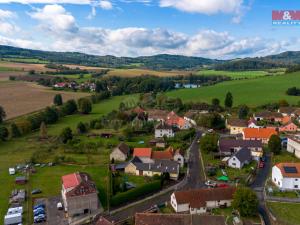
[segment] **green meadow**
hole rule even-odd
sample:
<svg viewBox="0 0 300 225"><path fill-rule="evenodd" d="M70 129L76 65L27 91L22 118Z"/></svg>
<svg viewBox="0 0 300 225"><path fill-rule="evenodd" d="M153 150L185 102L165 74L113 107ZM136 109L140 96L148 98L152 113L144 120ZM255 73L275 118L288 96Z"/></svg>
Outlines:
<svg viewBox="0 0 300 225"><path fill-rule="evenodd" d="M36 197L47 197L60 194L61 176L70 173L80 171L89 173L95 181L99 191L99 197L104 206L106 206L106 196L107 180L109 156L109 151L106 146L108 144L115 144L118 140L106 140L113 143L104 143L103 149L99 152L91 155L79 154L67 154L67 156L75 159L78 164L66 165L58 165L51 167L38 168L36 174L31 175L27 185L16 185L14 182L15 177L22 174L11 176L8 173L8 168L28 162L33 154L46 149L51 149L52 145L48 143L42 142L38 139L39 133L38 132L19 138L0 143L0 177L3 184L0 190L0 218L3 218L8 208L8 202L10 194L13 189L26 189L29 194L32 189L39 188L44 192ZM78 114L65 117L61 119L55 124L47 127L48 136L55 136L59 134L63 128L70 127L75 131L78 122L88 122L93 119L99 118L115 109L118 109L120 103L123 102L126 104L135 104L137 100L137 95L120 96L109 99L93 105L93 110L91 114L87 115L82 115ZM64 154L64 152L58 148L48 153L47 159L51 162L55 155L60 153ZM25 212L25 223L31 220L31 212ZM32 196L30 194L27 203L30 209L32 204ZM97 137L95 141L100 141Z"/></svg>
<svg viewBox="0 0 300 225"><path fill-rule="evenodd" d="M178 97L187 102L191 101L196 102L205 102L210 103L213 98L219 98L223 104L226 94L229 90L233 94L234 100L234 105L236 106L240 104L246 104L250 106L256 106L268 103L274 103L279 101L283 99L287 100L290 104L296 104L300 101L300 97L296 96L290 96L286 95L286 91L288 88L296 86L296 87L300 88L300 72L289 74L288 75L268 76L252 79L235 80L231 81L223 82L212 86L208 86L195 89L182 89L174 91L168 92L167 96L176 98Z"/></svg>

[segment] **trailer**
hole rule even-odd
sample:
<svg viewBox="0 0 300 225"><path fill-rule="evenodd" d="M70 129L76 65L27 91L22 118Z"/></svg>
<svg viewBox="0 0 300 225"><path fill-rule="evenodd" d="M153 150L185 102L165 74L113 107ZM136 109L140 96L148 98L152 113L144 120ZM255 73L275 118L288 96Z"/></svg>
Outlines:
<svg viewBox="0 0 300 225"><path fill-rule="evenodd" d="M21 213L22 215L23 211L23 207L15 207L13 208L9 208L7 214L8 215Z"/></svg>
<svg viewBox="0 0 300 225"><path fill-rule="evenodd" d="M4 218L4 225L17 225L22 223L22 214L20 213L16 213L18 214L14 214L6 215Z"/></svg>

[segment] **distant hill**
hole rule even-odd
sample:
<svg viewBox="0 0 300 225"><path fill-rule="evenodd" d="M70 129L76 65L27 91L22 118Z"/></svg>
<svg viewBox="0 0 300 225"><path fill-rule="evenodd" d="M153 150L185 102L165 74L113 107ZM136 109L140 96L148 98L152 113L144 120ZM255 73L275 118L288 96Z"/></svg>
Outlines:
<svg viewBox="0 0 300 225"><path fill-rule="evenodd" d="M166 54L150 56L138 57L134 58L130 57L100 56L91 55L75 52L54 52L35 50L25 49L8 46L0 45L0 58L32 58L42 60L46 60L54 63L69 64L76 64L90 66L108 67L117 68L137 68L135 67L143 68L159 70L183 70L198 69L204 66L216 64L222 62L222 61L198 57L190 57L175 55L168 55Z"/></svg>
<svg viewBox="0 0 300 225"><path fill-rule="evenodd" d="M296 65L300 64L300 51L288 51L275 55L271 55L264 57L247 58L243 59L238 59L224 62L220 64L215 65L215 69L220 70L230 70L234 71L251 70L260 70L273 68L286 67L292 67Z"/></svg>
<svg viewBox="0 0 300 225"><path fill-rule="evenodd" d="M199 57L189 57L185 56L164 54L151 56L133 57L117 57L108 55L106 56L100 56L92 55L76 52L55 52L35 50L25 49L14 47L0 45L0 58L29 58L49 61L54 63L67 64L75 64L89 66L94 66L116 68L141 68L157 70L196 70L204 67L213 68L217 70L242 71L243 70L260 70L274 68L295 66L295 65L300 64L300 51L291 51L269 56L229 60L218 60Z"/></svg>

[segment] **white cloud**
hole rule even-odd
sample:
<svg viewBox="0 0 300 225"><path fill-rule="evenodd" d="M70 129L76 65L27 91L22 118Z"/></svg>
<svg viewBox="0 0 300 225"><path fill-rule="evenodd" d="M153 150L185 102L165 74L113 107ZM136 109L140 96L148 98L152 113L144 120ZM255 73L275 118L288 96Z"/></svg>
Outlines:
<svg viewBox="0 0 300 225"><path fill-rule="evenodd" d="M90 0L0 0L0 3L13 3L30 4L76 4L83 5L90 4L94 1Z"/></svg>
<svg viewBox="0 0 300 225"><path fill-rule="evenodd" d="M101 0L99 3L99 5L102 9L109 10L113 8L113 6L111 2L106 0Z"/></svg>
<svg viewBox="0 0 300 225"><path fill-rule="evenodd" d="M53 5L47 5L43 7L45 8L40 9L36 9L36 11L28 14L34 19L38 20L41 24L42 28L51 32L58 33L59 35L61 31L69 32L73 32L77 30L77 26L75 20L75 18L60 5L55 4Z"/></svg>
<svg viewBox="0 0 300 225"><path fill-rule="evenodd" d="M196 13L211 14L215 14L220 12L225 13L235 13L239 10L243 3L243 0L160 0L160 6L163 7L173 7L179 10L189 12Z"/></svg>
<svg viewBox="0 0 300 225"><path fill-rule="evenodd" d="M12 18L16 17L15 13L7 10L4 10L0 9L0 19L5 19Z"/></svg>
<svg viewBox="0 0 300 225"><path fill-rule="evenodd" d="M19 29L15 24L14 25L13 19L17 17L16 13L12 12L13 11L4 10L0 9L0 33L7 34L5 35L10 35L20 30Z"/></svg>

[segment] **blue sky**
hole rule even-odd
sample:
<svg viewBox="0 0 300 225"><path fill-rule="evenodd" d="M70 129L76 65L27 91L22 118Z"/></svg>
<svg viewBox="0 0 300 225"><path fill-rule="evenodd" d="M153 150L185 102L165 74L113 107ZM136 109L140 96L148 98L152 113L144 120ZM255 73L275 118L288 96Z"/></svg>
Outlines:
<svg viewBox="0 0 300 225"><path fill-rule="evenodd" d="M300 50L299 26L273 26L271 19L272 10L300 10L300 0L295 0L0 0L0 44L37 49L59 51L75 51L100 55L132 56L149 55L165 53L207 57L222 59L253 56L259 56L278 53L288 50Z"/></svg>

